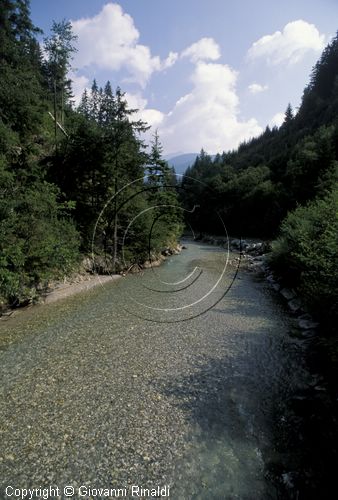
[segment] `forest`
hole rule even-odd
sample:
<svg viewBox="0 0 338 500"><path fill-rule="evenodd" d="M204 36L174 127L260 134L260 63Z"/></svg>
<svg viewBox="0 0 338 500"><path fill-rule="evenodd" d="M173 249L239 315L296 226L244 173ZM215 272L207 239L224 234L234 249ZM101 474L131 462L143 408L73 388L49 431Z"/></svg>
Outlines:
<svg viewBox="0 0 338 500"><path fill-rule="evenodd" d="M262 135L240 145L237 150L220 153L213 157L202 151L180 182L176 180L175 173L162 158L162 147L156 131L148 148L141 136L148 128L147 124L134 118L137 110L129 108L121 88L113 89L109 82L101 89L94 80L90 91L85 91L78 107L74 103L69 75L76 43L69 21L54 22L49 36L44 39L43 51L38 40L42 32L31 23L28 0L6 0L1 10L0 55L1 62L0 87L0 296L2 307L9 303L19 305L35 298L50 279L63 277L75 269L86 255L98 256L99 270L117 272L134 263L141 263L177 241L183 230L183 213L187 214L186 224L203 233L222 234L221 219L232 236L264 238L272 242L270 265L286 284L296 289L316 316L329 327L338 316L338 35L331 41L314 67L297 113L288 104L281 127L267 128Z"/></svg>
<svg viewBox="0 0 338 500"><path fill-rule="evenodd" d="M97 272L117 272L126 267L153 258L164 248L174 244L182 232L182 215L175 186L174 172L161 157L162 147L156 132L148 150L141 135L147 128L147 124L133 118L137 110L129 109L121 88L113 90L109 81L102 89L94 81L90 92L85 91L79 106L74 105L71 83L68 76L75 47L75 37L72 33L70 21L53 22L50 36L44 39L43 53L37 38L42 32L31 23L28 0L2 2L0 25L0 57L1 63L0 86L0 296L2 308L7 304L20 305L35 299L51 279L62 278L78 267L85 256L90 254ZM151 246L148 240L151 231Z"/></svg>
<svg viewBox="0 0 338 500"><path fill-rule="evenodd" d="M304 299L307 306L328 330L334 330L338 312L338 48L338 34L326 48L311 72L310 82L304 90L300 107L295 114L290 104L286 108L283 125L279 128L266 128L262 135L240 145L237 150L218 154L213 158L202 150L195 162L186 172L181 185L185 188L183 202L187 208L199 203L200 209L189 216L190 223L201 233L224 234L221 219L229 234L239 237L259 237L271 241L272 250L269 256L269 264L285 285L294 288Z"/></svg>

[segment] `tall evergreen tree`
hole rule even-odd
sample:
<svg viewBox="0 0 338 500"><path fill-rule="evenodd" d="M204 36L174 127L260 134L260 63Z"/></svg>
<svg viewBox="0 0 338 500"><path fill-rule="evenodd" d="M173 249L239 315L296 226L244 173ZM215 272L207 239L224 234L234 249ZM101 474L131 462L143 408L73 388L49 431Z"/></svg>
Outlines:
<svg viewBox="0 0 338 500"><path fill-rule="evenodd" d="M88 94L87 89L85 89L81 98L81 99L80 103L78 107L78 110L88 121L90 117L90 99Z"/></svg>
<svg viewBox="0 0 338 500"><path fill-rule="evenodd" d="M77 111L71 105L71 85L68 77L75 39L69 22L53 23L51 36L45 39L45 59L42 58L36 36L38 31L30 21L28 0L4 0L1 5L0 56L1 71L0 78L0 302L14 299L21 303L31 295L33 289L71 270L79 258L79 230L81 237L81 251L89 251L96 227L94 250L108 255L114 267L121 266L122 243L129 261L136 259L141 263L147 258L148 236L152 221L148 209L151 202L144 187L144 173L147 160L141 135L147 128L145 123L134 119L136 110L129 109L123 92L118 87L114 94L109 81L102 90L94 80L91 92L85 91ZM48 115L48 111L53 111L55 126L61 127L66 117L67 139L62 135L57 135L57 148L53 148L53 124ZM156 244L158 249L167 240L164 228ZM136 217L138 222L124 235L131 219ZM137 217L139 213L144 214L142 220ZM168 223L173 221L167 216Z"/></svg>
<svg viewBox="0 0 338 500"><path fill-rule="evenodd" d="M60 22L54 21L51 32L52 34L44 40L44 47L47 57L45 64L45 69L50 93L54 96L54 117L61 122L62 126L64 123L64 116L65 106L69 104L72 96L71 81L67 76L71 66L72 55L76 50L75 44L76 37L72 32L71 22L64 20Z"/></svg>
<svg viewBox="0 0 338 500"><path fill-rule="evenodd" d="M285 112L284 119L284 123L285 125L289 125L292 121L294 116L293 110L291 104L289 103Z"/></svg>

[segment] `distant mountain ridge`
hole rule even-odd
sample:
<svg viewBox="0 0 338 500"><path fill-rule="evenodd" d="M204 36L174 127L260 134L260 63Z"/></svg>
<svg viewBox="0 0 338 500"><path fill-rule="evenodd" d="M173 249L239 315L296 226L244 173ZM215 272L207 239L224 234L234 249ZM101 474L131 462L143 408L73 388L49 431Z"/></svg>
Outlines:
<svg viewBox="0 0 338 500"><path fill-rule="evenodd" d="M166 155L165 158L169 165L175 168L175 173L183 175L186 170L186 169L194 163L198 154L199 153L187 153L171 157L170 155Z"/></svg>

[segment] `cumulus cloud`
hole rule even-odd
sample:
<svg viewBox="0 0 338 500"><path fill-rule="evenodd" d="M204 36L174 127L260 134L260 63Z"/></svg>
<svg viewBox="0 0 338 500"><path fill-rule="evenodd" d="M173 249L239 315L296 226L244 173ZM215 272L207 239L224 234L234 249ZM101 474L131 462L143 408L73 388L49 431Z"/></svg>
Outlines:
<svg viewBox="0 0 338 500"><path fill-rule="evenodd" d="M142 95L129 93L127 92L125 96L128 103L128 107L132 109L138 109L137 115L137 119L138 118L148 123L147 124L155 129L163 120L165 115L160 111L156 109L151 108L147 108L148 101Z"/></svg>
<svg viewBox="0 0 338 500"><path fill-rule="evenodd" d="M219 45L213 40L215 39L205 37L201 39L184 50L181 55L182 58L188 58L194 63L201 61L205 61L209 60L214 61L219 59L221 55Z"/></svg>
<svg viewBox="0 0 338 500"><path fill-rule="evenodd" d="M138 109L137 113L133 115L133 119L140 119L148 124L151 128L146 131L142 134L142 140L144 140L146 144L150 144L154 131L159 128L160 124L164 121L165 114L158 110L153 108L147 108L148 100L143 97L140 93L132 93L126 92L125 97L127 101L129 109Z"/></svg>
<svg viewBox="0 0 338 500"><path fill-rule="evenodd" d="M119 4L109 3L94 17L81 19L72 22L73 30L78 37L78 49L74 62L79 72L72 76L74 90L78 101L83 91L89 84L88 79L81 75L96 67L101 70L117 71L121 70L144 88L155 71L162 71L174 65L178 59L188 59L195 65L191 79L191 91L180 98L168 113L149 107L147 101L141 93L127 93L126 98L130 108L139 109L137 117L145 121L154 128L159 128L161 140L167 153L178 151L195 151L204 148L211 154L224 150L235 148L242 141L260 133L262 130L255 119L243 120L239 119L239 101L236 90L237 72L225 64L216 63L221 54L218 44L211 38L203 38L188 47L179 54L171 52L162 60L157 56L153 56L148 46L139 44L140 35L134 24L132 17L125 13ZM149 131L144 139L148 140L152 131Z"/></svg>
<svg viewBox="0 0 338 500"><path fill-rule="evenodd" d="M268 85L263 85L255 83L253 83L248 86L249 93L255 94L260 93L265 91L269 89Z"/></svg>
<svg viewBox="0 0 338 500"><path fill-rule="evenodd" d="M270 127L275 127L275 126L279 127L283 124L285 116L285 113L279 112L274 115L270 121L269 124Z"/></svg>
<svg viewBox="0 0 338 500"><path fill-rule="evenodd" d="M149 47L138 43L140 35L134 24L132 17L123 11L120 5L112 3L107 3L98 14L91 18L84 18L72 22L73 33L78 36L78 50L74 59L74 64L79 70L89 66L95 66L101 69L106 69L117 71L123 68L129 72L133 80L144 86L154 71L160 71L169 67L179 58L176 53L171 52L166 60L162 62L159 57L151 54Z"/></svg>
<svg viewBox="0 0 338 500"><path fill-rule="evenodd" d="M282 31L277 31L271 35L267 35L254 42L248 52L249 59L253 60L263 58L271 65L277 65L286 61L290 64L298 63L308 52L320 53L323 49L325 45L325 35L319 33L315 25L310 24L303 20L297 20L286 24Z"/></svg>
<svg viewBox="0 0 338 500"><path fill-rule="evenodd" d="M88 89L90 83L88 78L87 77L82 75L78 75L73 72L72 72L68 75L72 82L72 92L73 90L75 104L78 105L80 102L83 93L86 88Z"/></svg>
<svg viewBox="0 0 338 500"><path fill-rule="evenodd" d="M171 51L168 56L161 64L161 69L166 69L174 65L178 58L178 53L174 52Z"/></svg>
<svg viewBox="0 0 338 500"><path fill-rule="evenodd" d="M204 148L211 154L237 147L239 143L262 132L261 128L255 119L241 121L238 117L239 109L239 101L236 91L237 74L230 66L213 63L198 62L191 79L193 87L190 93L180 98L170 112L164 116L159 127L160 136L167 153L171 153L179 150L186 151L195 151Z"/></svg>

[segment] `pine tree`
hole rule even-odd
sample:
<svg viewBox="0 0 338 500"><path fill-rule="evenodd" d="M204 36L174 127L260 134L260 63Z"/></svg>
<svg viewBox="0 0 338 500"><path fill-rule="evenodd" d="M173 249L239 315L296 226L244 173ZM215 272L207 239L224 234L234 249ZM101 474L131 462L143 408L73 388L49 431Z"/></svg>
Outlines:
<svg viewBox="0 0 338 500"><path fill-rule="evenodd" d="M94 121L98 121L100 102L99 89L96 81L94 78L93 83L91 88L90 101L90 116Z"/></svg>
<svg viewBox="0 0 338 500"><path fill-rule="evenodd" d="M66 209L59 201L59 188L47 181L46 167L41 161L50 147L48 140L48 120L43 92L43 77L41 52L35 36L38 31L33 25L29 16L29 2L25 0L7 1L1 3L0 20L1 24L0 37L0 191L4 199L0 201L0 302L10 300L18 304L25 301L32 292L32 288L58 274L69 271L77 258L78 236L73 224L67 216Z"/></svg>
<svg viewBox="0 0 338 500"><path fill-rule="evenodd" d="M149 177L149 182L157 184L160 181L159 176L164 173L164 170L166 166L166 162L162 158L163 147L162 146L159 139L158 131L156 129L151 142L151 149L149 157L149 163L148 167Z"/></svg>
<svg viewBox="0 0 338 500"><path fill-rule="evenodd" d="M105 131L106 139L109 143L108 157L112 167L112 175L114 179L113 193L115 194L113 215L109 223L108 232L112 231L112 243L113 249L112 253L113 259L113 267L116 268L118 249L118 228L117 193L128 181L143 177L144 173L142 166L142 159L140 153L140 143L136 136L147 129L146 125L142 120L134 121L130 120L131 115L138 111L134 109L129 109L124 94L118 86L115 93L114 106L115 119L107 124Z"/></svg>
<svg viewBox="0 0 338 500"><path fill-rule="evenodd" d="M22 141L28 140L31 134L37 131L41 122L41 116L40 112L42 107L41 98L42 89L41 89L39 61L40 54L37 49L37 43L34 37L38 30L33 25L29 17L28 2L23 0L19 1L6 0L2 5L0 11L0 62L1 66L0 81L0 120L13 131L17 133Z"/></svg>
<svg viewBox="0 0 338 500"><path fill-rule="evenodd" d="M285 112L284 119L284 123L285 125L289 125L292 121L294 117L294 115L292 107L290 103L289 103Z"/></svg>
<svg viewBox="0 0 338 500"><path fill-rule="evenodd" d="M45 70L50 92L54 98L54 116L63 126L64 122L64 113L66 105L70 105L72 96L71 81L67 76L70 69L72 56L76 49L74 44L77 38L72 32L71 22L64 20L60 22L53 22L52 33L50 37L45 38L44 43L44 48L47 55L47 60L45 64Z"/></svg>
<svg viewBox="0 0 338 500"><path fill-rule="evenodd" d="M88 95L87 89L85 89L82 95L80 103L78 107L78 109L79 113L83 115L88 121L90 117L90 99Z"/></svg>
<svg viewBox="0 0 338 500"><path fill-rule="evenodd" d="M99 124L105 127L113 127L116 119L116 107L115 98L111 86L110 82L108 81L105 86L104 91L103 89L102 94L98 116L98 120Z"/></svg>

